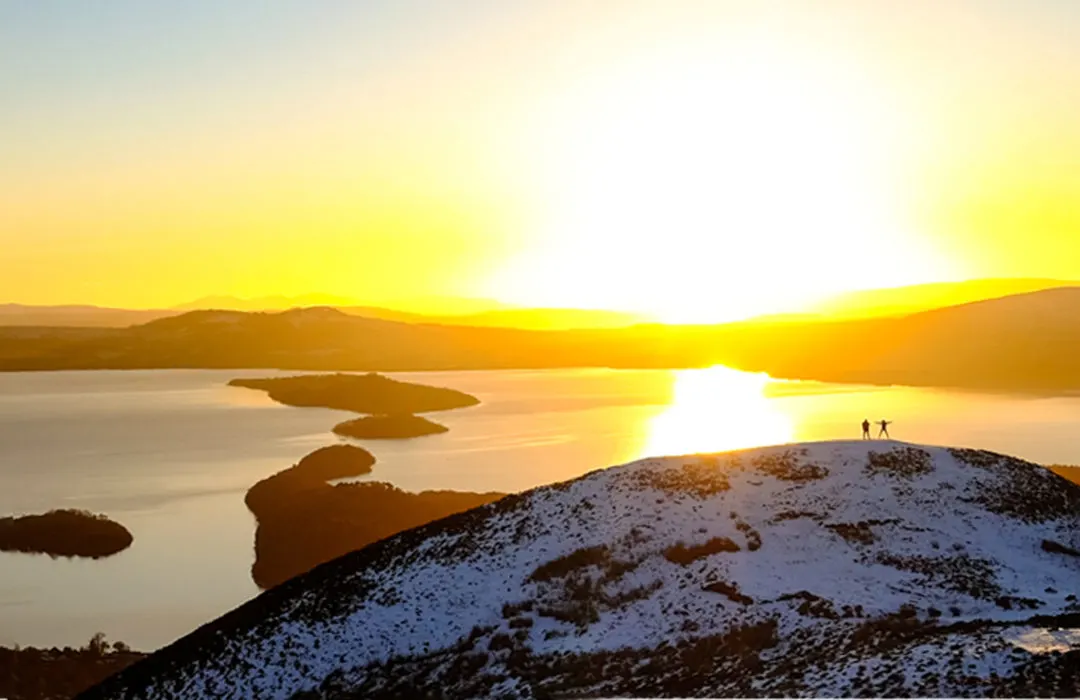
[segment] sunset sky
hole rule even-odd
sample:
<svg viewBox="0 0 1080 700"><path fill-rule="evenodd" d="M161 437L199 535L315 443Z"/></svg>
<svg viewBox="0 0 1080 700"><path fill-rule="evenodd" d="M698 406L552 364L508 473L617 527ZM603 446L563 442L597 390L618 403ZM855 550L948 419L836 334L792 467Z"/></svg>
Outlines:
<svg viewBox="0 0 1080 700"><path fill-rule="evenodd" d="M1080 7L1074 0L636 2L390 1L77 2L0 0L0 303L83 303L135 307L169 306L210 294L249 296L330 293L373 303L440 295L492 298L515 304L629 309L677 320L722 320L790 308L840 290L991 276L1080 278Z"/></svg>

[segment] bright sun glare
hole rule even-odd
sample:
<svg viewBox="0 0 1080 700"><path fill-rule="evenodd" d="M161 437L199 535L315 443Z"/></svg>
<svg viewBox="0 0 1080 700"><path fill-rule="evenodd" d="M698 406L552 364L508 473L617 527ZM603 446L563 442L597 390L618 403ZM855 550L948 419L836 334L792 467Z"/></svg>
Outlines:
<svg viewBox="0 0 1080 700"><path fill-rule="evenodd" d="M896 165L884 144L901 142L902 129L877 91L835 65L756 46L649 57L564 96L542 143L545 207L534 240L544 241L507 266L496 285L500 296L528 304L628 308L652 313L667 321L719 321L799 307L843 290L927 280L935 274L933 259L904 228L891 199Z"/></svg>
<svg viewBox="0 0 1080 700"><path fill-rule="evenodd" d="M767 375L746 373L719 366L705 369L683 370L676 373L672 407L655 417L648 427L648 437L641 456L671 455L713 452L789 442L793 439L794 428L789 418L777 410L773 402L766 398L763 390L770 379Z"/></svg>

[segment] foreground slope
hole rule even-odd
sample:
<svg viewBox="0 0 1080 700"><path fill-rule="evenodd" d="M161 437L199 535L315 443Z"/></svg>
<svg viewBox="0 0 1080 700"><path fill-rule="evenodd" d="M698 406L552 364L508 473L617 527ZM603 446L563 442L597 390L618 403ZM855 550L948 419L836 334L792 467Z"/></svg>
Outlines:
<svg viewBox="0 0 1080 700"><path fill-rule="evenodd" d="M103 683L83 697L357 697L506 695L528 697L650 695L1076 695L1080 688L1076 631L1080 618L1080 488L1035 465L989 453L882 442L837 442L775 447L726 454L644 460L518 495L378 542L283 584Z"/></svg>

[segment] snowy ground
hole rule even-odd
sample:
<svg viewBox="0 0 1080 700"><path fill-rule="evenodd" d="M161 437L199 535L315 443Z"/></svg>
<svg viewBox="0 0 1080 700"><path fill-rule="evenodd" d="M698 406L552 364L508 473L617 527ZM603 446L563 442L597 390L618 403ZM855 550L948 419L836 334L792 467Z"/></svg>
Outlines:
<svg viewBox="0 0 1080 700"><path fill-rule="evenodd" d="M1079 655L1075 620L1080 617L1080 488L1037 466L984 452L862 441L799 444L720 454L643 460L536 490L390 538L290 581L158 653L86 697L284 697L313 689L333 698L355 693L371 697L427 687L452 696L569 694L984 695L994 688L1039 690L1023 683L1047 682L1051 695L1071 682L1054 669Z"/></svg>

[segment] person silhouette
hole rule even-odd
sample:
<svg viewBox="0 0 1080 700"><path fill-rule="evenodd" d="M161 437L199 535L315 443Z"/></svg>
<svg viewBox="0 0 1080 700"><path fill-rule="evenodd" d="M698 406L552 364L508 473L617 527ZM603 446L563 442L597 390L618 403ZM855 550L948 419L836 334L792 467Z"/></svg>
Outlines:
<svg viewBox="0 0 1080 700"><path fill-rule="evenodd" d="M887 427L893 421L888 421L884 420L879 421L879 426L880 426L878 438L882 437L883 434L887 439L892 439L888 432Z"/></svg>
<svg viewBox="0 0 1080 700"><path fill-rule="evenodd" d="M867 440L871 439L870 430L870 423L868 419L864 419L862 423L862 439Z"/></svg>

